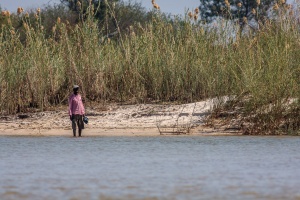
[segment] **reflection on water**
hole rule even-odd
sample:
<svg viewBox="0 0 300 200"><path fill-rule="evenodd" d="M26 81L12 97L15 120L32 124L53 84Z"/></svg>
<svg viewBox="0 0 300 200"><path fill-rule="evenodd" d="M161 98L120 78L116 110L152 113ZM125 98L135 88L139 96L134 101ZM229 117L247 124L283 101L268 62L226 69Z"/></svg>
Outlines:
<svg viewBox="0 0 300 200"><path fill-rule="evenodd" d="M11 137L1 136L0 141L0 199L113 199L176 199L180 200L191 199L300 199L299 185L300 181L300 138L296 137L192 137L188 136L168 137L88 137L78 138L56 137Z"/></svg>

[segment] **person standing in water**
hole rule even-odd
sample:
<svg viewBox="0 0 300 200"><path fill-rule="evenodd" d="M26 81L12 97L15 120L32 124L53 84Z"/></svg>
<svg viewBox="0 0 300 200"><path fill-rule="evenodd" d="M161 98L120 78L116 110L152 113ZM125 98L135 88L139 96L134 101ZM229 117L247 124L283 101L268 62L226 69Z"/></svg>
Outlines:
<svg viewBox="0 0 300 200"><path fill-rule="evenodd" d="M76 126L78 127L79 137L81 137L82 131L83 128L84 130L84 125L83 118L85 114L85 111L81 96L79 93L79 87L78 85L74 85L73 89L73 93L69 98L69 113L70 119L72 122L73 136L76 137Z"/></svg>

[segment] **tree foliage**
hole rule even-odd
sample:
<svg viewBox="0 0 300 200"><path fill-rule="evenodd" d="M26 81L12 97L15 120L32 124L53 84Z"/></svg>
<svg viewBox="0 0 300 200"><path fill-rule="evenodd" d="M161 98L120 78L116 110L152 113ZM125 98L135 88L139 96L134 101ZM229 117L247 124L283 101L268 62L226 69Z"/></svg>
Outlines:
<svg viewBox="0 0 300 200"><path fill-rule="evenodd" d="M210 1L204 0L200 0L201 4L199 7L201 15L201 18L206 21L209 22L216 18L217 17L221 17L227 19L238 19L242 20L245 16L249 20L254 18L256 20L262 20L267 16L267 12L270 7L276 0L262 0L264 1L256 0L214 0Z"/></svg>
<svg viewBox="0 0 300 200"><path fill-rule="evenodd" d="M94 7L95 15L98 19L103 20L105 17L106 13L109 9L110 5L112 8L114 4L120 0L61 0L61 3L65 4L71 11L84 14L88 11L86 10L91 6L93 6Z"/></svg>
<svg viewBox="0 0 300 200"><path fill-rule="evenodd" d="M68 7L71 12L78 14L78 20L85 20L85 16L87 16L89 10L87 9L93 8L92 12L95 18L98 22L101 29L107 34L115 31L118 27L123 33L131 25L137 23L144 24L150 20L153 13L151 12L147 12L144 7L142 7L141 3L133 2L130 1L126 3L121 0L80 0L61 0L61 2Z"/></svg>

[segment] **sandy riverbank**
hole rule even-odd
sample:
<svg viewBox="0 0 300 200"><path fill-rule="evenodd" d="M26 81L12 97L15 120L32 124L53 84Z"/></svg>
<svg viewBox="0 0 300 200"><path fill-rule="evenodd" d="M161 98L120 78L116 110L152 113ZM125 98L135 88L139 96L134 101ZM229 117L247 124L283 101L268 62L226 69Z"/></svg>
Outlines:
<svg viewBox="0 0 300 200"><path fill-rule="evenodd" d="M89 122L84 129L83 136L147 136L170 135L186 134L193 135L236 135L240 133L227 128L233 124L231 124L215 127L207 126L206 120L211 111L212 105L212 101L203 101L195 103L176 105L141 104L131 105L123 105L111 104L95 106L90 106L86 105L86 114L89 118ZM0 116L0 135L38 136L72 136L71 123L67 111L67 106L50 111L23 113L21 114L5 116Z"/></svg>

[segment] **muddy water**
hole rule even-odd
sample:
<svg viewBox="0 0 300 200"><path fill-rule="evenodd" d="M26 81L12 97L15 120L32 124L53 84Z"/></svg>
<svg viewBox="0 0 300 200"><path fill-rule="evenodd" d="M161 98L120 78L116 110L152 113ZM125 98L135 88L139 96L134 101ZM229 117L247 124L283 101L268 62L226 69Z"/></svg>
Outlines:
<svg viewBox="0 0 300 200"><path fill-rule="evenodd" d="M121 199L167 199L177 200L196 199L300 199L300 137L188 137L86 137L80 138L58 137L13 137L1 136L0 141L0 199Z"/></svg>

